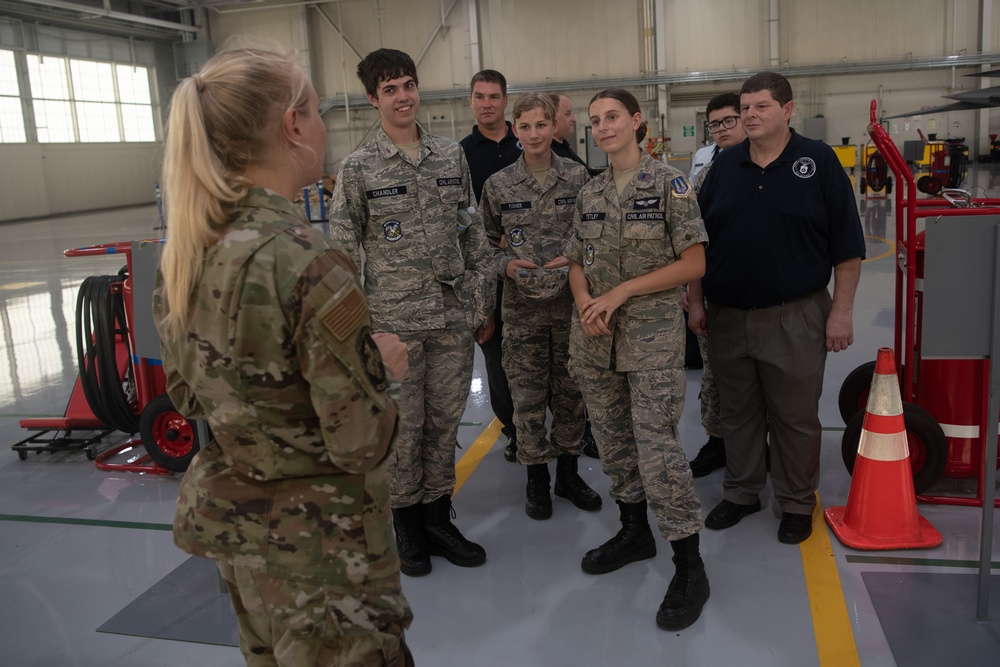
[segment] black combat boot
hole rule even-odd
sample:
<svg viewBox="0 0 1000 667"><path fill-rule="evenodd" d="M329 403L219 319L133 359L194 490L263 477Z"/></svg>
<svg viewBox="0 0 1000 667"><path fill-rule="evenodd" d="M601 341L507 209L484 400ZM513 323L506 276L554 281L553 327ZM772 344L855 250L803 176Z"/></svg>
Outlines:
<svg viewBox="0 0 1000 667"><path fill-rule="evenodd" d="M395 530L395 538L400 560L400 569L402 573L413 577L426 575L431 572L431 563L424 536L421 510L419 504L392 509L393 523Z"/></svg>
<svg viewBox="0 0 1000 667"><path fill-rule="evenodd" d="M550 493L550 475L546 464L527 465L527 474L528 478L526 490L525 512L531 519L544 520L552 517L552 499Z"/></svg>
<svg viewBox="0 0 1000 667"><path fill-rule="evenodd" d="M590 420L588 416L585 422L585 428L583 437L581 441L581 448L582 454L591 458L598 459L600 458L598 448L593 434Z"/></svg>
<svg viewBox="0 0 1000 667"><path fill-rule="evenodd" d="M710 589L703 562L699 552L699 533L670 543L674 553L675 574L668 586L667 592L656 614L657 626L665 630L681 630L693 624L699 617L703 607L710 595Z"/></svg>
<svg viewBox="0 0 1000 667"><path fill-rule="evenodd" d="M578 456L567 454L562 454L557 457L556 477L554 491L556 496L568 499L579 509L587 511L598 511L602 505L602 498L587 485L578 473Z"/></svg>
<svg viewBox="0 0 1000 667"><path fill-rule="evenodd" d="M472 567L483 564L486 559L486 552L481 546L466 539L451 521L453 511L450 496L445 495L430 503L420 505L423 513L424 531L428 553L434 556L441 556L457 566Z"/></svg>
<svg viewBox="0 0 1000 667"><path fill-rule="evenodd" d="M726 456L724 442L722 438L714 436L710 436L707 442L700 450L698 454L689 464L692 471L693 477L697 478L705 476L717 469L726 467Z"/></svg>
<svg viewBox="0 0 1000 667"><path fill-rule="evenodd" d="M622 528L615 536L600 546L587 552L582 561L581 566L584 571L591 574L601 574L611 572L629 563L654 557L656 553L656 543L649 526L646 514L648 504L644 500L637 503L625 503L618 501L620 509Z"/></svg>
<svg viewBox="0 0 1000 667"><path fill-rule="evenodd" d="M504 458L509 462L517 462L517 441L516 436L508 436L508 441L503 452Z"/></svg>

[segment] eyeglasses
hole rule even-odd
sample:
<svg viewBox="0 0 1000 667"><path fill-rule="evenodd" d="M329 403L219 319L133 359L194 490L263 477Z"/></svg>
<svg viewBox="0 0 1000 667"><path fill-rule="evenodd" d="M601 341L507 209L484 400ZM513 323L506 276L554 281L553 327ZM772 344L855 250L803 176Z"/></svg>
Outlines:
<svg viewBox="0 0 1000 667"><path fill-rule="evenodd" d="M722 129L733 129L737 124L740 118L739 116L728 116L718 121L715 121L707 123L707 127L710 133L714 134L718 132Z"/></svg>

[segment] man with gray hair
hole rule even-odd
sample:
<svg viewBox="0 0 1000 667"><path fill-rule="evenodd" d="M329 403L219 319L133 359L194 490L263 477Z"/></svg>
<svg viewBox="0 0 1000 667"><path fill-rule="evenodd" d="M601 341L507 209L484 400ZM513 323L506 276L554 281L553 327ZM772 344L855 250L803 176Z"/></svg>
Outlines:
<svg viewBox="0 0 1000 667"><path fill-rule="evenodd" d="M572 144L576 139L576 119L571 99L565 93L553 92L548 94L556 108L555 136L552 142L552 150L560 157L571 159L585 166L585 162L573 149ZM589 175L593 175L588 168Z"/></svg>

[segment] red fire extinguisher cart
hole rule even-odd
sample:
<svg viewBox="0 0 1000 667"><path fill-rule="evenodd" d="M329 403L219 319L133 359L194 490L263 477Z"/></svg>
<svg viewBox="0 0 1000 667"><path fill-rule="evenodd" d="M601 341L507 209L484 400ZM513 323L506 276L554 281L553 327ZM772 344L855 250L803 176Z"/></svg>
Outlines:
<svg viewBox="0 0 1000 667"><path fill-rule="evenodd" d="M175 409L166 391L165 378L158 355L158 339L151 321L150 298L156 261L154 252L161 239L110 243L66 250L65 257L124 255L127 264L117 276L95 276L83 281L77 303L77 343L80 371L64 417L21 420L20 427L37 432L12 447L23 461L29 451L52 452L83 447L99 469L162 474L184 471L200 447L197 429ZM97 455L95 444L115 430L138 436ZM77 437L73 431L97 431L97 436ZM142 261L132 262L136 251L143 253ZM141 448L146 455L132 455ZM146 357L139 353L140 348L147 350ZM141 292L137 303L137 286Z"/></svg>
<svg viewBox="0 0 1000 667"><path fill-rule="evenodd" d="M940 197L917 200L915 179L888 133L876 120L876 102L871 101L869 134L900 185L896 190L895 354L902 362L898 370L915 489L918 499L932 503L975 506L983 505L983 490L977 480L974 493L967 490L971 479L979 480L984 464L990 371L988 359L924 359L921 354L925 236L915 228L918 219L958 216L1000 215L1000 199L974 199L965 191L943 190ZM848 470L852 472L875 361L854 370L844 381L838 398L841 414L847 424L842 443L842 454Z"/></svg>

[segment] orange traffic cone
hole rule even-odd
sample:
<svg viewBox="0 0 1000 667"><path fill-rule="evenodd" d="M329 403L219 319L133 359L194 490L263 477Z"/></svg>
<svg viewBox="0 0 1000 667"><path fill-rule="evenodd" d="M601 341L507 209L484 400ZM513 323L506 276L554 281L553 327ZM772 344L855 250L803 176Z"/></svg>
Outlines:
<svg viewBox="0 0 1000 667"><path fill-rule="evenodd" d="M880 348L878 354L852 480L846 507L829 507L824 513L828 524L843 544L852 548L870 550L921 548L936 546L942 542L941 535L917 510L903 415L893 351L889 348Z"/></svg>

